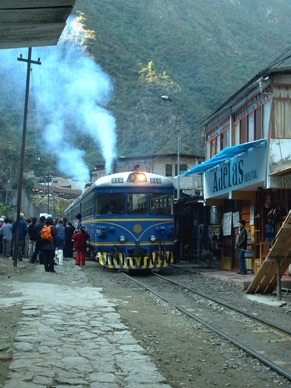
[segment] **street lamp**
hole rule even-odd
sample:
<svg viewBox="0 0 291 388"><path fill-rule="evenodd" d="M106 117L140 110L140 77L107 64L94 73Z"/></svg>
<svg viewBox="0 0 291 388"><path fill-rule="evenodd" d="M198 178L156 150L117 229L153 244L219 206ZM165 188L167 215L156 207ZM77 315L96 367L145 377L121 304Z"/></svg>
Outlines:
<svg viewBox="0 0 291 388"><path fill-rule="evenodd" d="M177 144L177 200L181 199L180 198L180 130L178 124L178 107L177 103L168 96L166 95L162 95L161 98L163 101L170 102L174 104L176 109L175 112L175 124L176 128Z"/></svg>

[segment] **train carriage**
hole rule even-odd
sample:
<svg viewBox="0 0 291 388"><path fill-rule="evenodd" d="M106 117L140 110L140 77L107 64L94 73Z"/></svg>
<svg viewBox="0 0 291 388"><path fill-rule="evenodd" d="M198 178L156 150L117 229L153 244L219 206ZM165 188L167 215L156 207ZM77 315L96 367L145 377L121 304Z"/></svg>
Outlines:
<svg viewBox="0 0 291 388"><path fill-rule="evenodd" d="M67 219L74 220L77 214L80 213L82 225L86 227L90 236L90 253L103 267L128 270L144 270L164 268L174 261L173 255L174 239L174 204L173 200L174 194L174 186L170 179L154 174L138 171L117 173L100 178L84 191L84 193L69 206L65 213Z"/></svg>

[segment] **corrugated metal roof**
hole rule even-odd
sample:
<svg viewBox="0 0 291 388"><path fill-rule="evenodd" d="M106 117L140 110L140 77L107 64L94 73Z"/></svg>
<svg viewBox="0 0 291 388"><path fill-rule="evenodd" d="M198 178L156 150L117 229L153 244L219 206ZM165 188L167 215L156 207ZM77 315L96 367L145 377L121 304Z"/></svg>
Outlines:
<svg viewBox="0 0 291 388"><path fill-rule="evenodd" d="M0 49L47 46L56 45L65 26L68 17L72 11L75 4L76 0L0 0Z"/></svg>

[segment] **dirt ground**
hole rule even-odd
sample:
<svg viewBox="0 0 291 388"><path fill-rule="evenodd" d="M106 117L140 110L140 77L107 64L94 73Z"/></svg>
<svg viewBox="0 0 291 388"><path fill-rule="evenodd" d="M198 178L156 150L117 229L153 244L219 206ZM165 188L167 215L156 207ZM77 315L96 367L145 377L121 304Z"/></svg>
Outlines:
<svg viewBox="0 0 291 388"><path fill-rule="evenodd" d="M86 265L85 271L88 284L98 287L102 287L104 296L115 303L123 321L129 328L133 335L146 350L162 375L166 377L168 384L175 388L182 387L188 388L221 387L275 387L282 386L291 387L291 383L270 370L207 329L141 289L119 273L101 268L97 263L88 261ZM0 308L0 387L3 386L13 354L13 343L20 313L20 306L6 308L1 303ZM21 277L22 281L28 280L27 287L35 269L27 261L19 262L17 268L13 267L12 260L0 258L0 298L9 298L9 281Z"/></svg>

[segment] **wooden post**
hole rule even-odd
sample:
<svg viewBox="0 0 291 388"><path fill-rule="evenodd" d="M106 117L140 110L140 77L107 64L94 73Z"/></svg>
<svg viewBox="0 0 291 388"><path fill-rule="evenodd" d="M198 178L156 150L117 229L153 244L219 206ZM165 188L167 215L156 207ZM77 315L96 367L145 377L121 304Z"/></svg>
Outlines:
<svg viewBox="0 0 291 388"><path fill-rule="evenodd" d="M281 283L280 266L280 260L281 259L277 258L277 292L278 300L282 300L281 287Z"/></svg>

